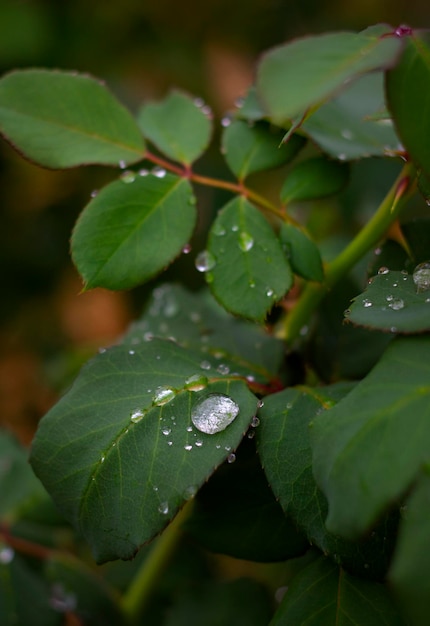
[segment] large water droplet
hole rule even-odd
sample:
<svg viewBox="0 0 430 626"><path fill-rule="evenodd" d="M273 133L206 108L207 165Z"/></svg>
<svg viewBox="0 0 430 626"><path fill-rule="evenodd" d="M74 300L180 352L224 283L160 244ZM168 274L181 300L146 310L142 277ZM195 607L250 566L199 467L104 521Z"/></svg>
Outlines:
<svg viewBox="0 0 430 626"><path fill-rule="evenodd" d="M207 434L214 434L222 431L234 421L240 410L238 405L230 397L223 394L219 394L215 393L208 396L195 405L192 412L191 418L194 425L198 430Z"/></svg>
<svg viewBox="0 0 430 626"><path fill-rule="evenodd" d="M146 413L147 412L140 409L135 409L131 414L130 418L132 422L136 423L139 422L145 415Z"/></svg>
<svg viewBox="0 0 430 626"><path fill-rule="evenodd" d="M176 395L174 390L168 387L158 387L154 395L153 400L153 404L157 406L162 406L166 404L172 400Z"/></svg>
<svg viewBox="0 0 430 626"><path fill-rule="evenodd" d="M417 265L414 270L413 275L413 279L416 286L418 292L426 291L430 289L430 261L426 261Z"/></svg>
<svg viewBox="0 0 430 626"><path fill-rule="evenodd" d="M403 300L399 298L393 298L392 302L391 300L388 306L395 311L400 310L404 308L405 304Z"/></svg>
<svg viewBox="0 0 430 626"><path fill-rule="evenodd" d="M209 251L205 250L198 254L195 260L195 266L198 271L203 272L208 272L215 267L216 261L213 255Z"/></svg>
<svg viewBox="0 0 430 626"><path fill-rule="evenodd" d="M249 233L242 231L239 234L238 239L238 243L239 247L243 252L247 252L252 249L252 248L254 244L254 239Z"/></svg>

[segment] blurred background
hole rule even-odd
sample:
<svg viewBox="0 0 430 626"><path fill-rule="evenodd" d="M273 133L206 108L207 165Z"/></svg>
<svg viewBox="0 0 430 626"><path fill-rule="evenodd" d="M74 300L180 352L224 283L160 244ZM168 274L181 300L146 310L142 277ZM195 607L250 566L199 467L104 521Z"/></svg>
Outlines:
<svg viewBox="0 0 430 626"><path fill-rule="evenodd" d="M160 97L173 85L203 98L212 106L216 123L253 81L255 64L263 50L298 36L338 29L359 30L379 22L425 27L429 25L430 11L427 0L249 0L245 3L232 0L120 0L0 0L0 74L15 68L36 67L71 69L90 73L105 80L113 92L134 112L144 100ZM69 259L69 238L75 220L94 190L118 175L114 170L92 167L62 172L43 170L24 160L0 139L0 246L1 280L0 337L0 424L17 434L22 442L29 444L37 422L69 383L82 363L101 346L114 342L140 310L151 285L132 293L113 293L98 289L80 296L81 283ZM192 266L192 255L175 263L168 276L195 285L198 280ZM225 170L214 148L206 158L206 169L221 176ZM203 189L200 199L209 216L219 204L219 198Z"/></svg>

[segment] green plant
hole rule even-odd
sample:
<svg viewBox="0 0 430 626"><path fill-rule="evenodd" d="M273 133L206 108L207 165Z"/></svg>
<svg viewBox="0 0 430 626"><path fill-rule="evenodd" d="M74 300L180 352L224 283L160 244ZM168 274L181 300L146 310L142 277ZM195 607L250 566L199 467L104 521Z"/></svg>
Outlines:
<svg viewBox="0 0 430 626"><path fill-rule="evenodd" d="M5 137L28 158L45 167L62 168L95 163L122 168L118 178L94 195L78 220L72 236L72 256L86 288L130 289L159 274L188 247L197 219L196 185L232 193L210 222L205 249L195 256L196 268L204 275L208 288L193 292L178 284L158 284L145 311L116 346L101 350L82 370L72 387L41 421L32 446L30 463L41 484L26 466L25 454L9 436L2 435L0 599L3 624L57 624L74 613L84 624L138 623L179 624L427 624L429 604L430 556L428 546L430 484L428 402L430 391L430 226L425 198L430 203L430 53L425 32L379 25L358 34L336 33L301 39L267 52L259 64L256 83L238 107L222 120L221 151L235 179L209 177L194 165L209 146L213 124L207 104L174 90L161 102L145 104L134 119L99 81L85 75L47 70L17 70L0 79L0 128ZM197 547L261 563L287 563L271 569L264 586L255 579L217 582ZM372 192L372 170L386 183L381 167L390 158L397 176L376 209L364 211L364 192ZM88 563L86 544L99 564L138 556L130 563L105 565L96 572ZM278 608L267 597L268 588L290 585ZM264 170L279 172L265 188ZM338 243L354 233L342 250Z"/></svg>

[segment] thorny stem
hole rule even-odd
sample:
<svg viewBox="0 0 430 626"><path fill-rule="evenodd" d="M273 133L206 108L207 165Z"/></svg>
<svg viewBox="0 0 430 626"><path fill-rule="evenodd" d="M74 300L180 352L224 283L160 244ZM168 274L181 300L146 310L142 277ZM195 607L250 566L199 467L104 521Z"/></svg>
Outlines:
<svg viewBox="0 0 430 626"><path fill-rule="evenodd" d="M297 221L286 213L285 209L280 208L261 195L245 186L242 181L237 183L200 175L195 173L189 168L185 168L175 165L170 162L147 151L145 154L146 159L181 177L186 178L194 183L230 191L236 194L242 195L248 199L279 218L284 222L292 223L297 225Z"/></svg>
<svg viewBox="0 0 430 626"><path fill-rule="evenodd" d="M398 177L373 216L344 250L330 263L325 267L325 283L307 283L295 307L286 317L283 333L283 337L289 345L299 336L301 330L307 323L321 301L330 289L335 285L338 280L348 273L357 262L374 246L382 239L384 235L397 218L406 200L414 188L412 183L414 169L412 164L408 163L403 168Z"/></svg>
<svg viewBox="0 0 430 626"><path fill-rule="evenodd" d="M152 550L146 558L131 584L123 596L121 602L122 609L125 616L131 624L136 623L150 599L153 590L159 586L160 577L182 537L181 527L183 523L189 516L192 510L193 502L189 501L175 518L154 543Z"/></svg>

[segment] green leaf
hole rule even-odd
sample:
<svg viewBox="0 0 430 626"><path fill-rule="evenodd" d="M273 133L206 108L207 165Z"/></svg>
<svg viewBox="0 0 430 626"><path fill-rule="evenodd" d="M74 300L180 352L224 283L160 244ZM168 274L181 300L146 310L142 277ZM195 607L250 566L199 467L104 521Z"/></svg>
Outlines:
<svg viewBox="0 0 430 626"><path fill-rule="evenodd" d="M160 171L162 175L134 176L109 184L88 204L77 221L72 237L72 257L87 289L99 286L111 289L128 289L146 281L161 271L179 254L193 232L196 221L195 201L189 181Z"/></svg>
<svg viewBox="0 0 430 626"><path fill-rule="evenodd" d="M403 508L403 519L399 529L399 536L397 545L389 575L389 581L395 593L396 598L403 609L410 623L416 626L427 626L430 607L430 560L428 539L430 530L428 510L430 505L430 477L427 469L420 477L412 493L407 499Z"/></svg>
<svg viewBox="0 0 430 626"><path fill-rule="evenodd" d="M252 443L259 422L255 419L248 433L238 450L234 462L221 467L199 493L194 504L192 516L186 523L185 528L191 535L205 547L213 552L227 554L236 558L262 562L267 562L284 560L302 555L308 548L308 543L303 535L297 531L295 524L285 516L268 485Z"/></svg>
<svg viewBox="0 0 430 626"><path fill-rule="evenodd" d="M318 199L339 193L347 184L349 177L349 168L347 164L330 160L324 157L317 157L300 162L291 168L281 190L281 199L283 203L289 203L295 201L301 201Z"/></svg>
<svg viewBox="0 0 430 626"><path fill-rule="evenodd" d="M52 606L49 585L39 573L36 566L17 554L10 548L5 546L0 548L1 559L0 564L0 613L2 626L59 626L64 623L64 616Z"/></svg>
<svg viewBox="0 0 430 626"><path fill-rule="evenodd" d="M170 341L154 339L131 349L127 346L116 346L98 355L84 367L72 388L48 413L41 422L33 443L31 461L34 469L60 510L89 543L98 561L132 557L140 545L152 539L174 516L187 499L192 496L214 471L238 445L256 409L257 400L238 376L217 373L205 379L201 364L201 353L184 349ZM202 431L201 419L208 425L206 418L208 413L233 420L229 425L215 421L223 429L210 435Z"/></svg>
<svg viewBox="0 0 430 626"><path fill-rule="evenodd" d="M166 621L163 621L163 626L193 626L199 624L206 626L218 626L232 624L236 626L267 626L271 613L270 600L264 587L255 580L241 578L232 581L222 582L211 581L207 584L196 580L191 588L182 590L181 595L177 594L177 601L170 609Z"/></svg>
<svg viewBox="0 0 430 626"><path fill-rule="evenodd" d="M280 241L286 252L293 271L297 274L309 280L319 281L320 282L324 280L324 274L321 257L318 249L315 243L301 230L290 224L283 223L280 232Z"/></svg>
<svg viewBox="0 0 430 626"><path fill-rule="evenodd" d="M392 546L391 531L391 520L383 521L379 530L362 542L350 543L328 532L325 526L325 519L327 512L327 503L324 496L317 487L312 472L312 465L309 424L317 415L330 409L352 389L354 385L345 383L319 388L291 388L265 398L264 405L258 412L261 422L256 434L258 450L267 478L275 495L285 512L306 535L311 544L316 544L325 554L329 554L339 563L349 570L360 576L382 578L388 566Z"/></svg>
<svg viewBox="0 0 430 626"><path fill-rule="evenodd" d="M51 585L51 603L63 612L71 611L86 624L93 626L105 626L110 623L120 626L124 621L121 614L116 596L112 589L107 585L101 577L84 565L84 563L65 554L55 553L44 564L44 572Z"/></svg>
<svg viewBox="0 0 430 626"><path fill-rule="evenodd" d="M320 557L305 568L293 579L276 614L270 623L270 626L298 625L315 626L327 625L348 626L362 625L371 626L402 626L404 623L393 604L386 588L380 584L363 580L349 575L325 558Z"/></svg>
<svg viewBox="0 0 430 626"><path fill-rule="evenodd" d="M401 50L402 42L398 37L381 37L374 34L339 32L302 38L274 49L265 54L258 68L257 83L258 94L264 105L272 121L281 125L316 105L320 105L344 86L345 82L356 78L364 73L392 66Z"/></svg>
<svg viewBox="0 0 430 626"><path fill-rule="evenodd" d="M271 128L267 123L261 122L250 126L247 122L240 120L235 120L224 130L222 138L222 151L230 168L241 182L252 173L279 166L292 160L297 153L303 146L306 140L295 134L287 144L281 144L284 133L278 129Z"/></svg>
<svg viewBox="0 0 430 626"><path fill-rule="evenodd" d="M418 291L413 277L405 271L390 271L386 268L380 268L384 272L373 277L363 293L355 297L346 318L351 322L358 325L389 332L404 333L411 333L422 332L430 329L430 290Z"/></svg>
<svg viewBox="0 0 430 626"><path fill-rule="evenodd" d="M396 156L402 149L390 119L379 119L374 115L384 109L383 72L375 72L358 79L337 97L319 108L301 125L301 131L311 138L317 145L329 155L342 161L377 156Z"/></svg>
<svg viewBox="0 0 430 626"><path fill-rule="evenodd" d="M243 99L236 104L238 108L235 112L237 118L249 120L251 122L263 119L266 115L257 93L255 86L251 86Z"/></svg>
<svg viewBox="0 0 430 626"><path fill-rule="evenodd" d="M0 518L4 521L10 523L21 517L30 508L43 500L46 500L46 493L32 472L28 464L28 456L27 452L12 436L5 432L0 432L0 457L1 461L0 472L0 491L1 495L0 504Z"/></svg>
<svg viewBox="0 0 430 626"><path fill-rule="evenodd" d="M397 131L410 157L426 176L430 175L430 149L427 139L430 132L430 60L429 35L423 32L416 32L411 36L404 38L405 46L400 60L393 69L386 74L386 89L388 106L394 120Z"/></svg>
<svg viewBox="0 0 430 626"><path fill-rule="evenodd" d="M184 164L189 165L199 157L207 147L210 140L212 127L210 119L193 101L190 97L180 91L173 91L160 102L148 103L141 109L138 115L138 123L143 133L158 149L169 157Z"/></svg>
<svg viewBox="0 0 430 626"><path fill-rule="evenodd" d="M236 197L220 210L209 234L208 246L211 262L206 273L206 279L210 286L212 292L221 304L230 312L257 321L262 321L275 302L279 300L291 287L293 278L291 270L285 258L279 241L266 220L256 208L243 197Z"/></svg>
<svg viewBox="0 0 430 626"><path fill-rule="evenodd" d="M329 504L329 513L326 524L329 531L351 539L355 538L370 528L385 510L398 500L411 484L422 463L428 461L430 445L429 399L430 337L410 337L397 339L390 343L382 358L369 374L342 400L331 410L317 417L312 430L314 469L315 478L327 497Z"/></svg>
<svg viewBox="0 0 430 626"><path fill-rule="evenodd" d="M197 292L190 292L180 285L164 284L156 288L142 318L133 324L122 341L131 348L155 336L173 340L182 346L201 352L201 368L210 375L217 371L224 374L227 368L241 372L251 381L266 384L278 375L284 356L283 342L268 334L260 325L236 318L228 314L214 299L207 289Z"/></svg>
<svg viewBox="0 0 430 626"><path fill-rule="evenodd" d="M141 160L144 155L144 143L139 129L131 115L106 88L103 83L87 75L53 70L32 69L15 71L5 75L0 81L0 131L10 143L31 160L40 165L52 168L66 168L84 164L123 165Z"/></svg>

